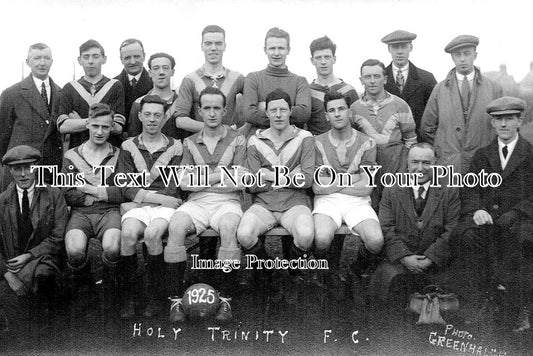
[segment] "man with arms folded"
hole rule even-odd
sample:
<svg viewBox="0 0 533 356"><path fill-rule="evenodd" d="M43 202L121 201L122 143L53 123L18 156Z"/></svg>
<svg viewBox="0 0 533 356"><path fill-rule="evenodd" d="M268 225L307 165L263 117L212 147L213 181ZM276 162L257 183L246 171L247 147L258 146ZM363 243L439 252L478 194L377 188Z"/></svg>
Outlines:
<svg viewBox="0 0 533 356"><path fill-rule="evenodd" d="M445 185L438 187L430 186L433 174L432 167L437 159L433 147L427 143L418 143L410 147L407 160L408 172L419 177L417 186L404 187L394 186L385 188L380 204L379 218L385 237L386 260L379 265L372 278L369 292L373 300L393 303L393 307L404 308L409 294L420 290L428 284L439 284L444 280L442 274L451 256L448 241L452 231L458 222L460 209L459 192L457 188L450 188Z"/></svg>
<svg viewBox="0 0 533 356"><path fill-rule="evenodd" d="M315 160L315 152L313 138L309 132L296 127L289 122L292 109L290 95L281 89L277 89L265 96L266 104L266 113L270 121L270 127L266 129L260 129L248 140L247 153L247 161L250 172L255 174L260 172L263 176L264 186L255 185L248 189L253 195L253 204L245 213L241 220L237 233L238 240L246 254L254 254L260 259L269 259L262 240L258 237L279 224L287 229L293 238L290 254L291 259L306 258L313 241L314 234L313 221L310 208L311 202L306 190L312 186L313 175ZM296 176L300 179L280 183L288 183L284 186L273 186L275 179L274 166L282 166L286 168L290 177Z"/></svg>
<svg viewBox="0 0 533 356"><path fill-rule="evenodd" d="M174 74L175 60L171 55L164 53L155 53L148 59L149 72L153 82L153 87L146 95L156 95L166 102L166 107L165 116L162 131L165 135L178 139L180 134L172 117L174 113L173 109L176 109L173 105L176 101L178 97L176 93L171 87L171 79ZM129 119L128 136L131 137L139 135L142 131L142 124L139 119L140 103L144 96L140 96L133 104L130 113Z"/></svg>
<svg viewBox="0 0 533 356"><path fill-rule="evenodd" d="M107 142L113 126L113 113L107 104L97 103L91 106L87 123L89 134L89 140L65 153L63 165L63 173L70 174L83 174L86 184L79 187L69 187L64 189L66 202L71 208L71 216L66 228L65 243L68 261L67 266L70 276L74 279L87 278L90 272L89 259L87 255L88 242L89 238L96 238L102 243L103 251L101 258L104 266L103 276L94 276L94 282L102 282L105 303L104 308L109 308L112 300L112 294L116 288L116 269L119 260L121 220L119 205L122 201L121 189L114 187L113 178L120 150ZM101 185L101 174L105 177L105 184L110 185L109 189ZM98 166L103 168L94 170Z"/></svg>
<svg viewBox="0 0 533 356"><path fill-rule="evenodd" d="M415 125L410 108L404 100L387 92L384 87L387 80L384 63L374 59L368 59L361 66L361 82L365 88L364 96L350 106L354 115L353 119L356 126L364 133L373 138L377 145L377 163L381 168L376 175L377 188L372 193L372 205L377 211L383 187L380 180L383 173L396 173L404 170L408 148L417 141L415 130Z"/></svg>
<svg viewBox="0 0 533 356"><path fill-rule="evenodd" d="M101 44L94 40L88 40L80 46L78 61L84 71L84 76L78 80L67 83L61 91L59 113L57 120L57 126L61 134L69 135L68 146L64 145L64 149L77 147L88 139L87 121L89 109L92 104L101 102L109 105L114 114L114 123L109 142L118 148L121 142L121 134L125 125L124 106L124 89L118 80L105 77L102 73L102 65L106 63L105 51Z"/></svg>
<svg viewBox="0 0 533 356"><path fill-rule="evenodd" d="M182 203L176 186L171 179L167 188L164 183L158 168L173 165L179 165L182 157L182 146L180 141L162 134L161 129L164 121L165 103L159 96L147 95L141 101L141 110L138 115L144 127L141 134L127 140L122 144L118 162L117 171L125 173L139 173L146 172L146 187L125 187L123 193L125 198L133 202L123 204L125 213L122 217L121 246L121 271L124 281L125 294L121 314L121 318L132 318L135 310L137 260L136 244L142 236L147 249L146 264L147 297L144 315L148 317L154 316L158 311L158 306L163 303L161 299L164 294L163 274L165 265L164 261L162 237L167 232L169 221L175 210Z"/></svg>
<svg viewBox="0 0 533 356"><path fill-rule="evenodd" d="M352 113L348 104L349 98L338 92L331 92L324 95L324 102L326 113L326 118L331 125L331 129L315 138L316 154L315 169L319 169L318 174L318 181L314 181L313 188L315 198L313 214L315 230L315 257L320 258L328 258L327 253L335 233L344 222L352 232L360 236L362 243L356 257L356 264L361 272L372 257L380 252L383 244L383 237L377 216L370 204L370 195L372 188L368 186L368 177L363 171L361 166L370 166L375 165L376 147L374 140L351 127L351 121ZM336 271L321 273L322 282L331 287L338 287ZM348 173L352 179L352 184L348 187L341 187L340 173ZM337 179L330 185L332 178L332 169L336 174Z"/></svg>
<svg viewBox="0 0 533 356"><path fill-rule="evenodd" d="M185 318L180 298L175 297L182 294L185 289L181 286L186 266L187 256L185 246L186 235L201 233L210 227L220 234L221 245L217 257L220 261L241 260L241 250L237 243L236 233L242 214L239 190L245 189L240 183L235 185L228 179L221 176L221 167L225 167L233 174L233 167L237 167L237 175L242 176L246 171L241 165L246 160L246 140L237 131L222 123L225 112L226 98L218 88L207 87L200 93L198 115L204 119L204 127L200 132L184 139L184 151L181 166L191 165L210 168L208 188L191 185L189 174L183 175L180 185L181 189L191 192L186 203L178 208L172 218L169 227L169 237L165 252L165 263L172 279L170 282L173 304L170 311L170 321L175 322L182 322ZM208 270L205 274L217 277L213 286L220 291L221 304L215 319L221 322L231 320L232 314L229 302L237 281L235 277L236 271L227 272ZM192 169L194 175L199 173Z"/></svg>
<svg viewBox="0 0 533 356"><path fill-rule="evenodd" d="M241 121L238 117L237 103L236 99L238 94L242 94L244 83L244 76L223 66L223 55L226 48L225 35L225 30L217 25L209 25L204 28L202 32L202 39L201 48L204 53L205 61L201 68L185 76L180 86L178 99L175 104L176 125L181 131L180 139L184 138L203 129L204 124L198 114L197 109L199 106L199 94L207 87L214 87L220 89L227 99L227 106L222 123L225 125L235 125L240 126Z"/></svg>
<svg viewBox="0 0 533 356"><path fill-rule="evenodd" d="M494 131L490 124L490 116L485 111L486 106L493 100L502 96L502 89L500 85L481 75L480 70L474 66L474 61L477 57L476 48L480 42L477 37L469 35L460 35L453 39L444 49L446 53L450 53L455 66L448 74L445 80L437 84L433 90L423 115L420 129L421 141L425 141L434 145L437 156L437 164L446 166L451 164L456 172L467 173L474 153L479 149L489 144L494 137Z"/></svg>
<svg viewBox="0 0 533 356"><path fill-rule="evenodd" d="M412 41L416 39L416 34L401 30L397 30L387 35L380 40L388 46L388 50L392 58L392 63L386 67L387 82L384 87L386 91L405 100L411 109L416 126L416 133L419 135L420 122L426 105L433 89L437 82L433 74L417 67L409 60L410 54L413 49Z"/></svg>
<svg viewBox="0 0 533 356"><path fill-rule="evenodd" d="M54 294L55 277L58 272L58 264L59 254L62 248L64 232L68 217L68 211L64 198L59 189L48 187L36 187L36 180L35 171L30 173L30 167L38 162L41 158L41 153L36 148L21 144L10 149L2 158L2 164L8 168L13 176L13 182L0 196L0 324L7 320L21 317L18 307L18 296L25 296L31 294L37 294L44 297L44 301L49 301Z"/></svg>
<svg viewBox="0 0 533 356"><path fill-rule="evenodd" d="M326 93L335 91L345 95L350 105L359 98L357 93L353 86L344 82L343 80L334 75L333 67L336 62L336 45L329 37L325 36L313 40L310 45L311 61L316 70L317 78L309 85L311 97L311 115L307 126L309 131L314 135L322 134L330 129L330 125L326 117L324 102L324 97Z"/></svg>
<svg viewBox="0 0 533 356"><path fill-rule="evenodd" d="M309 86L305 78L292 73L288 69L286 62L287 55L290 53L290 35L285 31L276 27L269 29L265 37L265 42L264 51L267 56L269 63L266 69L248 74L245 80L244 87L244 116L246 120L252 126L247 135L253 135L258 128L265 129L269 127L269 117L266 113L266 96L271 92L279 88L289 94L291 100L290 105L292 108L290 116L290 123L298 127L303 128L304 124L308 122L311 112L311 101L310 97Z"/></svg>
<svg viewBox="0 0 533 356"><path fill-rule="evenodd" d="M62 151L61 138L56 128L55 121L58 109L60 87L56 85L49 75L49 72L53 62L51 50L46 44L37 43L30 46L26 61L32 73L22 81L5 90L0 98L0 121L2 125L0 132L0 156L2 156L11 148L18 145L28 145L36 148L41 151L43 158L40 164L47 165L56 165L59 171L61 167ZM8 169L0 168L0 192L6 189L12 178ZM50 183L51 175L45 174L45 180Z"/></svg>
<svg viewBox="0 0 533 356"><path fill-rule="evenodd" d="M459 260L463 265L463 278L469 285L464 290L473 304L489 300L496 290L508 292L508 301L510 305L504 305L506 316L515 317L516 325L515 331L519 332L530 328L529 313L532 307L533 277L533 146L520 136L518 131L522 123L522 114L525 109L525 101L512 97L502 97L489 103L485 110L492 117L491 124L497 133L497 138L474 154L469 171L476 174L483 170L488 174L497 172L503 179L498 187L464 187L461 193L462 210L460 222L452 237L452 243Z"/></svg>
<svg viewBox="0 0 533 356"><path fill-rule="evenodd" d="M131 38L123 41L120 46L120 59L124 68L119 75L114 78L122 84L124 91L125 116L130 113L133 102L138 98L148 93L152 87L152 81L147 71L143 66L145 59L145 54L142 42L137 39ZM127 121L123 132L127 132L129 129L130 122Z"/></svg>

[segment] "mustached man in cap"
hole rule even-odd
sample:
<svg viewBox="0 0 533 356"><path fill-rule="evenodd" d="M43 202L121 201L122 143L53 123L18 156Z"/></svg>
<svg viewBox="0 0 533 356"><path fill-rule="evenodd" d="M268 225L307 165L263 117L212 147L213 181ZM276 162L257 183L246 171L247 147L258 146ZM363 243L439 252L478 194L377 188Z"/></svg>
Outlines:
<svg viewBox="0 0 533 356"><path fill-rule="evenodd" d="M383 37L381 41L387 45L393 61L386 68L386 75L388 80L384 87L386 91L399 97L406 101L411 109L416 126L417 135L419 135L420 122L426 105L433 89L437 82L432 73L421 69L415 66L409 59L410 54L413 49L412 41L416 39L418 35L402 30L397 30Z"/></svg>
<svg viewBox="0 0 533 356"><path fill-rule="evenodd" d="M29 168L43 157L38 149L25 145L19 145L8 150L2 159L2 164L8 168L14 180L0 196L0 321L13 318L14 314L20 316L18 309L18 296L33 295L39 296L41 301L50 301L55 283L55 276L58 270L57 263L57 256L63 245L63 239L65 228L68 218L68 211L64 198L59 189L48 187L36 187L36 174Z"/></svg>
<svg viewBox="0 0 533 356"><path fill-rule="evenodd" d="M477 57L476 49L479 43L479 38L469 35L460 35L453 39L445 48L445 52L450 54L455 66L448 74L445 80L437 84L432 93L423 115L420 129L421 139L434 145L437 155L437 164L444 165L452 165L456 172L467 173L471 161L476 150L489 144L494 137L494 132L490 122L490 116L485 111L488 104L495 99L502 96L502 89L500 85L481 75L480 69L474 66L474 61Z"/></svg>
<svg viewBox="0 0 533 356"><path fill-rule="evenodd" d="M525 101L512 97L502 97L491 102L486 108L486 112L491 116L490 123L497 133L497 138L474 154L469 171L477 174L483 170L488 174L496 173L502 176L501 184L496 187L481 187L463 188L461 194L462 206L461 219L457 230L453 235L452 243L463 266L466 280L470 282L469 294L480 300L484 297L489 298L494 291L500 290L509 296L508 305L504 305L507 315L518 317L518 322L515 331L522 331L530 328L527 311L531 310L533 281L533 146L519 135L519 131L522 121L521 116L525 108Z"/></svg>

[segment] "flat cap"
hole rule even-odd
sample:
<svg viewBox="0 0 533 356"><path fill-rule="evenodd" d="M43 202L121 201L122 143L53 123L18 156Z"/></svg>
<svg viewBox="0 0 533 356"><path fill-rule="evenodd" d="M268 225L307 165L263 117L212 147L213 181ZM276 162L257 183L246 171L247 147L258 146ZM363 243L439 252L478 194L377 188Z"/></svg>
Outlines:
<svg viewBox="0 0 533 356"><path fill-rule="evenodd" d="M456 37L445 47L444 51L447 53L451 53L458 48L470 46L477 47L479 44L479 38L475 36L469 35L460 35Z"/></svg>
<svg viewBox="0 0 533 356"><path fill-rule="evenodd" d="M505 115L510 114L521 114L525 109L526 105L525 101L519 98L506 96L494 100L488 104L486 108L486 112L493 116Z"/></svg>
<svg viewBox="0 0 533 356"><path fill-rule="evenodd" d="M26 145L20 145L12 148L6 152L2 159L2 165L14 165L18 164L29 163L37 161L42 158L40 151L33 147Z"/></svg>
<svg viewBox="0 0 533 356"><path fill-rule="evenodd" d="M417 35L403 30L397 30L387 35L381 39L382 42L386 44L405 43L409 43L415 39L416 39Z"/></svg>

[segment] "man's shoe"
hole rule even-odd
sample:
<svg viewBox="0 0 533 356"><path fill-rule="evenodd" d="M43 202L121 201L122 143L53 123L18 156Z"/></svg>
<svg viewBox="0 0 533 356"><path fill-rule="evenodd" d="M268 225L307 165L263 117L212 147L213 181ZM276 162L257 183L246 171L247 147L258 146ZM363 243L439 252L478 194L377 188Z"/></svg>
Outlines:
<svg viewBox="0 0 533 356"><path fill-rule="evenodd" d="M170 313L170 317L169 315L170 322L175 323L181 323L185 321L186 317L184 311L182 302L182 298L174 297L169 297L170 302L171 300Z"/></svg>
<svg viewBox="0 0 533 356"><path fill-rule="evenodd" d="M158 300L153 293L149 293L147 297L147 300L144 312L143 311L143 316L150 318L158 315L160 310Z"/></svg>
<svg viewBox="0 0 533 356"><path fill-rule="evenodd" d="M220 297L220 303L218 311L215 317L215 320L219 322L226 322L230 321L233 317L230 304L231 298L228 298Z"/></svg>
<svg viewBox="0 0 533 356"><path fill-rule="evenodd" d="M530 329L529 313L529 309L527 307L523 307L520 312L518 316L516 326L517 326L513 331L513 332L518 333L523 332L529 329Z"/></svg>

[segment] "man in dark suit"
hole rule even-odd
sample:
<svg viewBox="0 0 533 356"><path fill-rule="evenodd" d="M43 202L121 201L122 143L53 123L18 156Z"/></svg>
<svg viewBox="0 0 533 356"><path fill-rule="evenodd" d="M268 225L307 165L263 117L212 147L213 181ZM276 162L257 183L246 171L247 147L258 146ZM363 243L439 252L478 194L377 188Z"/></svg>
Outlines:
<svg viewBox="0 0 533 356"><path fill-rule="evenodd" d="M2 128L0 132L0 156L4 155L10 148L22 144L34 147L40 151L43 157L42 164L57 165L59 171L61 166L62 154L61 138L54 122L55 114L58 110L60 87L56 85L48 75L53 61L51 50L46 44L37 43L29 47L28 55L26 62L32 72L27 78L5 90L0 97L0 124ZM12 180L9 170L2 168L0 172L0 191L4 191Z"/></svg>
<svg viewBox="0 0 533 356"><path fill-rule="evenodd" d="M509 296L509 305L505 305L506 314L516 318L517 323L515 331L523 331L530 328L528 313L531 309L533 284L533 146L520 136L518 131L522 122L521 115L525 108L525 101L512 97L502 97L489 103L486 110L492 117L491 123L498 137L488 145L480 149L475 153L470 166L470 172L477 174L483 170L487 174L496 173L501 176L500 185L483 187L478 185L470 188L463 188L461 195L462 206L461 219L457 229L453 235L451 243L463 267L467 283L465 296L470 296L473 302L477 302L494 297L494 293L498 290Z"/></svg>
<svg viewBox="0 0 533 356"><path fill-rule="evenodd" d="M380 301L391 301L392 305L404 307L408 296L416 286L422 287L428 284L439 283L450 257L448 241L452 231L458 222L460 205L458 189L444 186L439 187L432 185L432 166L436 160L434 148L428 143L418 143L411 147L408 154L408 173L419 175L418 184L411 187L392 186L385 189L380 203L379 218L385 239L386 260L379 265L371 280L370 294Z"/></svg>
<svg viewBox="0 0 533 356"><path fill-rule="evenodd" d="M416 125L416 131L418 137L421 118L424 112L425 107L433 89L437 82L432 73L418 68L409 61L409 55L413 48L412 42L418 35L401 30L397 30L382 38L382 42L388 44L388 50L392 57L392 62L386 69L386 73L388 80L385 86L386 91L399 97L406 101L411 109Z"/></svg>
<svg viewBox="0 0 533 356"><path fill-rule="evenodd" d="M145 58L145 54L143 45L141 41L137 39L126 39L120 46L120 58L124 68L121 73L114 78L121 82L124 89L125 99L125 117L127 118L131 110L132 105L136 99L148 93L149 90L152 89L152 81L147 71L143 66ZM129 122L127 122L123 132L128 132Z"/></svg>
<svg viewBox="0 0 533 356"><path fill-rule="evenodd" d="M31 166L41 159L41 153L33 147L26 145L19 145L10 149L2 158L2 163L12 175L14 182L0 196L0 323L6 319L12 321L21 318L18 300L20 296L33 296L46 297L43 301L49 301L53 294L54 278L58 271L58 255L62 248L65 228L68 218L68 211L63 195L58 188L36 186L36 179L35 172L30 171ZM37 317L43 317L42 309ZM33 305L35 300L27 300Z"/></svg>

